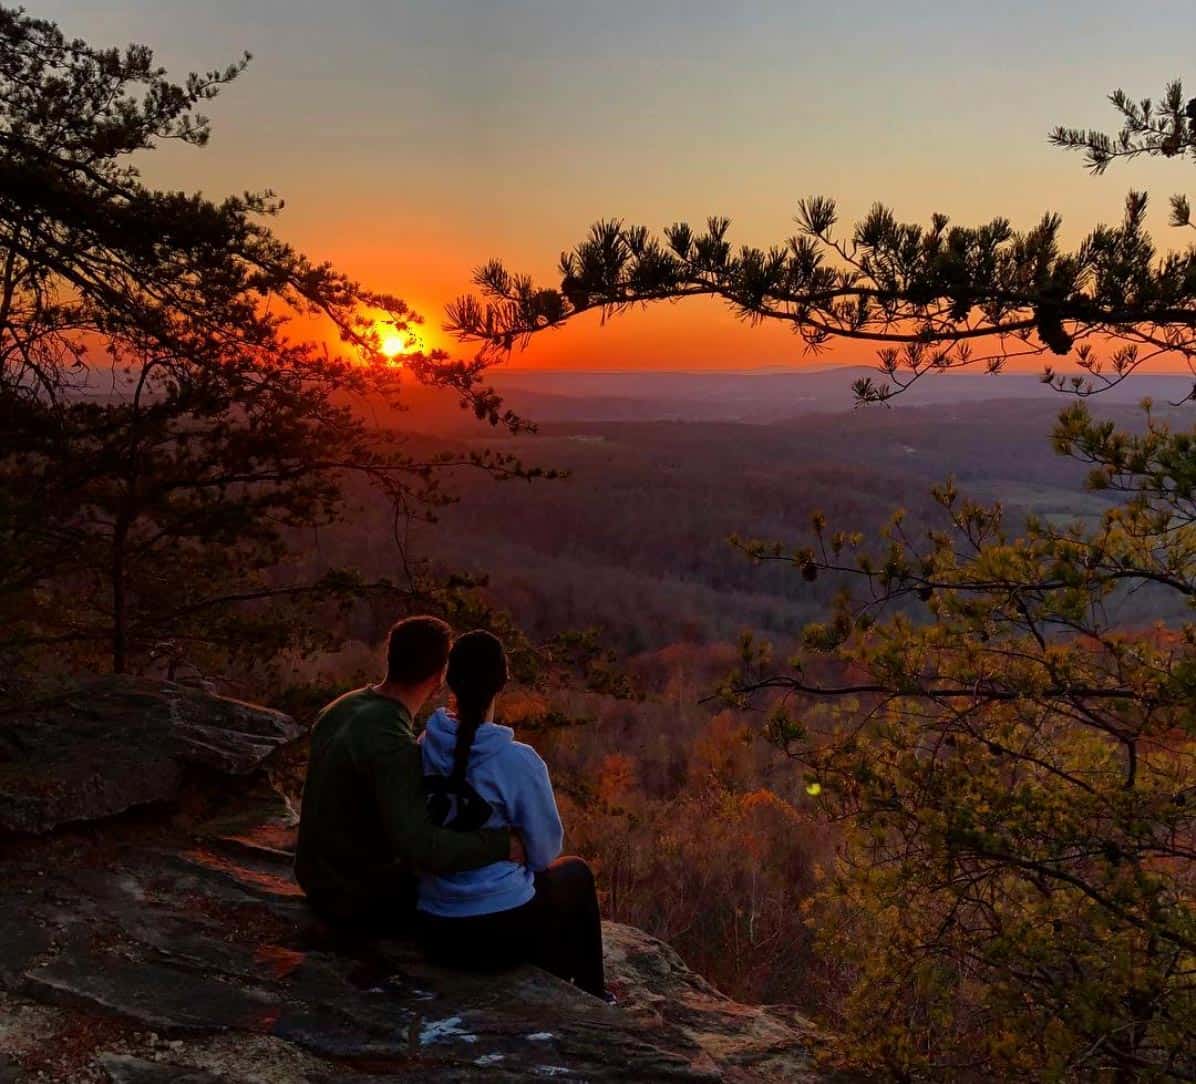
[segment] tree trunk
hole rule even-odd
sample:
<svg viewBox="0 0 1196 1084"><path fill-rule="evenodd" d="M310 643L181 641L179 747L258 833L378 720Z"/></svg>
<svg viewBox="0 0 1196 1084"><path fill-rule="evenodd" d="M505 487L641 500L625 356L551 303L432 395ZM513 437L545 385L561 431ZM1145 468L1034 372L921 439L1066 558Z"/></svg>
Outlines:
<svg viewBox="0 0 1196 1084"><path fill-rule="evenodd" d="M128 618L126 588L126 548L128 525L123 516L118 518L114 531L111 574L112 584L112 671L117 674L125 674L128 664L128 641L127 624Z"/></svg>

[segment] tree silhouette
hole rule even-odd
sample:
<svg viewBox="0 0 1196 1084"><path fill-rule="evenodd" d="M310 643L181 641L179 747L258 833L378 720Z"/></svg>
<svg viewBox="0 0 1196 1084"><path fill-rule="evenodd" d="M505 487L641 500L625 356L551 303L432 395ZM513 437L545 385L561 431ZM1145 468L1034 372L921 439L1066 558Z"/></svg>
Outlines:
<svg viewBox="0 0 1196 1084"><path fill-rule="evenodd" d="M836 203L817 196L799 201L795 235L767 249L731 244L729 218L711 217L702 230L679 222L658 233L617 220L598 221L585 240L561 256L559 287L543 287L494 260L477 269L474 280L482 295L460 297L448 307L446 328L498 355L585 312L619 313L637 305L701 296L720 298L745 321L787 323L811 351L837 339L879 343L879 379L863 378L854 387L861 402L886 401L928 373L973 365L997 373L1010 358L1045 357L1044 381L1083 395L1106 389L1155 358L1174 353L1196 366L1196 250L1159 255L1144 225L1147 195L1131 191L1120 225L1096 227L1073 252L1059 243L1060 215L1049 212L1030 230L1016 231L1005 217L974 227L955 226L940 213L925 225L901 222L879 202L846 233L840 233ZM1196 103L1184 104L1182 84L1169 84L1161 104L1131 102L1121 90L1110 96L1125 122L1119 137L1060 128L1050 135L1056 145L1086 150L1090 166L1100 173L1113 159L1138 155L1196 155ZM1067 379L1056 375L1049 361L1070 355L1085 375ZM1172 224L1190 226L1190 209L1184 196L1172 199Z"/></svg>
<svg viewBox="0 0 1196 1084"><path fill-rule="evenodd" d="M277 238L266 223L283 205L269 192L211 201L199 195L155 190L140 181L136 156L169 140L201 148L210 128L198 109L240 74L248 60L172 83L145 46L103 50L65 37L54 24L0 6L0 540L7 558L0 572L0 654L44 652L120 671L141 665L164 643L190 655L238 650L262 659L276 646L320 641L328 624L293 607L349 600L367 590L412 592L411 578L366 584L347 570L314 576L289 559L297 532L330 522L343 512L348 480L361 477L400 515L431 511L444 498L440 470L458 461L505 477L526 472L504 456L428 457L366 427L353 404L367 401L394 421L403 379L453 389L478 417L517 430L522 424L482 382L484 361L454 362L441 352L405 356L400 370L381 354L379 329L406 329L420 320L400 298L367 290L328 264L314 263ZM285 618L269 605L291 605Z"/></svg>

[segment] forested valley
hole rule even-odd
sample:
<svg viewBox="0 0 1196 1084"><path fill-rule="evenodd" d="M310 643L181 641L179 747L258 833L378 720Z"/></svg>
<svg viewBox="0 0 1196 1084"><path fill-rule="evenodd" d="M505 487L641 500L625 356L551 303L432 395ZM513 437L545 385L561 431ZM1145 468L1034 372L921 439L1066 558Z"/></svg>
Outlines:
<svg viewBox="0 0 1196 1084"><path fill-rule="evenodd" d="M436 521L404 525L402 542L409 559L476 578L481 609L505 614L531 645L542 645L525 685L503 704L504 716L543 751L559 776L572 848L597 857L609 913L670 940L694 967L738 997L793 1002L821 1014L844 993L842 968L814 951L805 907L819 866L832 860L836 835L814 814L802 771L767 741L762 713L730 709L714 694L738 662L740 634L753 629L775 641L779 655L797 648L802 628L827 612L844 581L831 575L807 583L793 566L755 562L732 538L745 532L805 545L814 514L873 539L900 509L911 536L944 526L945 512L931 497L931 486L950 477L977 501L1002 503L1013 530L1032 514L1059 525L1099 521L1111 498L1084 488L1084 466L1052 452L1047 437L1060 405L1057 394L1016 397L1030 386L1017 377L985 379L978 389L960 377L944 377L932 392L947 402L826 411L816 402L770 405L793 416L766 423L678 419L696 405L686 388L704 381L681 373L659 378L652 397L637 387L614 400L535 396L552 376L520 373L517 381L542 412L536 433L510 437L458 419L452 405L424 398L402 439L429 455L471 447L497 448L566 477L497 483L463 467L448 486L457 500L437 510ZM369 681L392 613L384 602L339 616L348 644L334 655L298 659L276 677L278 692L314 705L346 683ZM378 575L394 574L395 537L387 511L364 498L342 522L311 535L309 575L341 563ZM1115 619L1133 628L1182 619L1184 607L1146 586L1115 600ZM1102 402L1100 413L1132 431L1143 428L1139 406ZM833 371L821 375L828 399L847 379ZM904 606L914 621L927 619L926 605L915 599ZM603 412L642 415L638 421L596 419ZM723 378L749 391L755 376ZM1182 381L1164 377L1160 390L1173 392Z"/></svg>
<svg viewBox="0 0 1196 1084"><path fill-rule="evenodd" d="M478 1055L458 1013L428 1024L422 985L375 1002L397 964L364 982L335 943L311 951L306 937L351 935L400 874L409 919L414 878L501 868L550 909L547 925L516 907L446 916L529 921L516 962L535 962L543 927L584 918L584 936L558 937L557 977L577 983L593 1066L592 1012L608 1012L602 917L629 922L675 946L692 968L743 1001L776 1003L802 1068L900 1080L1196 1080L1196 385L1196 246L1155 241L1151 198L1130 189L1111 224L992 205L973 226L919 204L919 221L901 220L879 190L847 200L786 190L783 233L762 243L763 219L684 221L692 202L665 185L649 226L608 216L606 190L577 189L567 217L547 222L559 185L529 169L494 216L461 149L479 136L474 97L454 95L433 63L422 104L449 127L439 171L392 153L370 198L336 196L326 178L358 176L362 131L349 158L310 152L380 98L373 87L318 114L358 55L328 79L305 72L244 129L234 180L204 187L188 156L210 142L209 104L246 72L252 56L174 78L146 46L94 46L36 15L0 4L0 840L21 895L5 899L0 988L39 1017L52 1001L192 1029L188 968L202 939L200 1030L251 1032L372 1072L379 1042L404 1080L415 1066L492 1071L511 1048ZM453 634L474 628L490 657L464 726L478 732L492 706L548 764L575 861L569 907L536 886L518 823L433 824L416 733L452 670ZM719 372L681 348L627 371L537 370L533 342L601 343L607 321L674 303L788 333L785 368L760 369L744 347ZM1120 131L1034 124L1098 175L1127 159L1196 160L1196 102L1175 78L1156 99L1108 95ZM332 246L354 201L365 279L274 232L285 202L260 180L257 141L283 119L303 118L283 163L307 176L307 218ZM322 706L352 687L369 710L347 723L319 862L352 907L327 911L295 866L322 746L309 733ZM212 916L184 891L157 911L167 837L187 886L210 839L205 884L231 906ZM436 651L383 649L397 618L413 616ZM110 1053L88 1015L66 1019L86 1049L71 1067ZM387 205L420 179L424 200L386 234ZM778 169L776 146L743 175L745 204ZM678 964L685 987L729 1015L750 1016ZM460 269L448 276L440 210L459 218ZM1171 195L1167 230L1195 229L1189 196ZM35 1027L21 1038L21 1074L52 1044ZM461 73L465 87L495 54L483 32ZM248 838L212 811L236 804L263 835ZM461 744L450 781L466 805L470 747ZM549 824L548 784L538 760L521 750ZM107 861L136 851L143 881ZM249 864L229 886L230 851ZM814 367L823 350L854 365ZM533 872L559 879L552 853ZM505 212L527 183L522 218ZM421 290L418 310L390 289ZM656 940L648 968L673 954Z"/></svg>

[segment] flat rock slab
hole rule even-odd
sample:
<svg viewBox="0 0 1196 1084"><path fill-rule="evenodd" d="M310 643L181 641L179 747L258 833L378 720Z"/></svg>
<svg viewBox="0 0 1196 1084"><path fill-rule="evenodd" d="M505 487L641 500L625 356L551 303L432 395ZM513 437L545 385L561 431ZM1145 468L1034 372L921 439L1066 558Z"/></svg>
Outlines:
<svg viewBox="0 0 1196 1084"><path fill-rule="evenodd" d="M165 967L146 961L125 960L76 946L48 964L28 971L22 992L38 1000L129 1018L159 1031L181 1034L233 1030L268 1033L281 1013L278 998L249 986L239 986L180 968Z"/></svg>
<svg viewBox="0 0 1196 1084"><path fill-rule="evenodd" d="M409 941L346 942L317 922L291 893L270 889L288 883L285 857L269 872L262 853L220 848L213 839L180 838L172 848L159 836L107 844L98 856L90 838L36 841L0 860L0 878L10 890L0 896L0 931L11 931L0 973L0 989L75 1022L112 1020L91 1049L63 1039L76 1057L55 1076L38 1061L39 1078L143 1084L211 1084L215 1081L525 1080L794 1081L818 1079L812 1067L813 1028L787 1010L738 1005L688 970L671 949L640 931L610 923L605 927L609 974L621 1003L614 1009L537 969L526 967L495 976L457 973L435 968ZM7 1049L0 1031L0 1079L21 1080L26 1046ZM287 1071L272 1075L258 1066L259 1050L290 1051ZM210 1065L203 1044L225 1036L223 1060ZM101 1040L114 1027L125 1039L120 1049L106 1048Z"/></svg>
<svg viewBox="0 0 1196 1084"><path fill-rule="evenodd" d="M62 824L105 818L145 804L176 800L190 772L196 769L228 776L243 776L257 770L272 753L300 737L304 728L283 713L171 683L113 676L49 700L0 713L0 833L45 833Z"/></svg>
<svg viewBox="0 0 1196 1084"><path fill-rule="evenodd" d="M116 680L0 720L0 1044L0 1081L61 1080L79 1084L177 1084L414 1081L809 1081L822 1079L813 1066L818 1033L790 1009L736 1004L691 971L669 947L639 931L610 923L604 927L609 981L621 1000L614 1008L533 967L496 975L474 975L437 969L410 940L367 941L331 931L311 915L290 874L295 815L255 769L300 729L284 715L174 687ZM199 825L148 817L110 818L130 806L174 797L188 772L198 769L242 778L235 788L214 787Z"/></svg>
<svg viewBox="0 0 1196 1084"><path fill-rule="evenodd" d="M155 1061L122 1054L104 1053L98 1056L97 1061L113 1084L219 1084L226 1079L208 1071L159 1061Z"/></svg>

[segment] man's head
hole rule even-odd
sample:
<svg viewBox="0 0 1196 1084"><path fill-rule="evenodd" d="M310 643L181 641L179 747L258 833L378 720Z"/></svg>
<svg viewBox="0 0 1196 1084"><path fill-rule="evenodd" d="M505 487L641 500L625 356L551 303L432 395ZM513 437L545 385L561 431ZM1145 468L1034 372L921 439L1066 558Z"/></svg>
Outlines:
<svg viewBox="0 0 1196 1084"><path fill-rule="evenodd" d="M386 684L410 697L421 701L438 689L443 682L452 640L452 630L446 622L432 616L416 616L399 621L389 630Z"/></svg>

